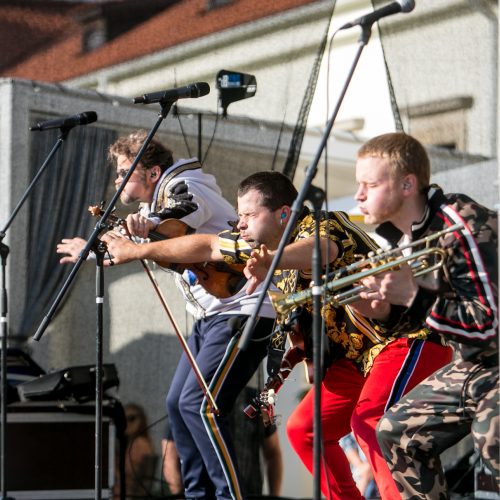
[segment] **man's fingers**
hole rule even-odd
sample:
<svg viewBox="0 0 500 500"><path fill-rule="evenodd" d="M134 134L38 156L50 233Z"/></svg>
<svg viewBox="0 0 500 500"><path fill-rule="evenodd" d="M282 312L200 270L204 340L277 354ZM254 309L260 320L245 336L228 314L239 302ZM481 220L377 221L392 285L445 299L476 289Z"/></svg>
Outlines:
<svg viewBox="0 0 500 500"><path fill-rule="evenodd" d="M380 300L382 298L379 291L377 290L369 289L365 289L359 293L360 298L366 300L374 300L378 299Z"/></svg>
<svg viewBox="0 0 500 500"><path fill-rule="evenodd" d="M108 231L107 233L103 234L100 238L102 241L107 242L111 241L113 240L122 239L125 237L120 234L114 231Z"/></svg>
<svg viewBox="0 0 500 500"><path fill-rule="evenodd" d="M258 280L254 278L250 278L248 284L246 292L249 295L251 295L256 289L258 285Z"/></svg>
<svg viewBox="0 0 500 500"><path fill-rule="evenodd" d="M73 263L75 263L77 259L70 256L66 256L62 258L59 261L60 264Z"/></svg>

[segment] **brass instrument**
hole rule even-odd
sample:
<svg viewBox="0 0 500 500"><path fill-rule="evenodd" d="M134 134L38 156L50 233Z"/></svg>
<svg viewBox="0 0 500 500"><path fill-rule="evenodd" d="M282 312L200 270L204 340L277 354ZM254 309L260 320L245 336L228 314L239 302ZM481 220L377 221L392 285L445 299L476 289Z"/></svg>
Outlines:
<svg viewBox="0 0 500 500"><path fill-rule="evenodd" d="M313 295L326 294L326 302L338 306L346 305L359 299L360 292L366 289L363 285L352 286L366 277L397 269L401 264L409 263L412 273L416 277L429 273L442 267L446 257L446 252L442 248L429 246L430 242L444 235L463 228L463 224L459 223L403 246L383 251L382 249L377 253L370 252L367 259L355 262L330 274L325 285L321 287L313 287L287 295L279 292L268 292L272 305L277 313L285 315L296 307L312 301ZM425 248L405 256L394 257L394 255L401 254L404 250L426 244ZM429 256L435 256L437 260L431 266L428 261ZM351 287L344 291L335 293L347 287Z"/></svg>

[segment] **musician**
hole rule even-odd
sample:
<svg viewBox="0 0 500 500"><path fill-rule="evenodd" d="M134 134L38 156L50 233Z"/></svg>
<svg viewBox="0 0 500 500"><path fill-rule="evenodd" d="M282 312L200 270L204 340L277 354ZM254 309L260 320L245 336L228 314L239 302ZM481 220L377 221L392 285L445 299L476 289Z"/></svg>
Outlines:
<svg viewBox="0 0 500 500"><path fill-rule="evenodd" d="M388 411L380 421L377 432L380 445L403 498L448 498L449 494L439 454L471 432L476 449L499 483L498 348L498 227L497 214L462 194L444 194L440 187L430 184L430 161L424 148L416 139L401 133L390 133L373 138L359 149L356 171L358 187L356 199L367 223L380 224L377 231L392 242L401 244L421 239L458 222L464 223L464 228L442 236L431 244L445 250L445 264L442 269L417 280L406 264L399 269L365 279L363 283L368 290L360 295L367 300L357 308L380 321L380 326L396 334L424 326L453 347L454 359L422 382Z"/></svg>
<svg viewBox="0 0 500 500"><path fill-rule="evenodd" d="M325 496L342 500L362 497L353 480L347 458L337 441L353 429L375 451L365 449L380 485L398 494L388 468L380 452L375 436L375 425L387 406L392 404L402 393L450 359L448 351L441 346L419 340L424 333L418 331L412 339L395 340L388 335L381 335L370 322L355 314L350 307L336 308L326 303L322 312L327 324L327 335L330 342L330 365L322 383L323 398L321 412L324 434L324 461L327 469L322 469L321 488ZM259 172L248 177L240 183L238 190L238 216L237 232L226 231L217 236L199 234L178 238L175 243L163 242L135 245L115 233L109 233L103 237L117 264L141 258L174 262L225 260L229 262L247 262L246 274L251 278L248 290L252 291L266 273L290 216L291 206L298 193L287 177L277 172ZM376 244L341 212L323 213L320 228L323 263L330 262L333 268L347 266L361 255L377 248ZM310 282L310 271L315 229L312 215L305 209L293 233L293 242L286 246L278 267L283 270L277 277L277 286L287 293L307 288ZM312 404L312 392L301 403L288 422L288 433L292 444L307 467L312 471ZM281 329L272 340L274 348L281 348L285 340ZM387 494L385 498L391 500L398 497Z"/></svg>
<svg viewBox="0 0 500 500"><path fill-rule="evenodd" d="M217 416L207 402L185 354L180 359L167 396L167 406L173 437L182 463L181 470L186 498L214 498L214 491L217 498L242 498L235 455L229 427L228 416L236 398L253 374L266 354L266 342L254 342L247 352L237 352L238 328L244 325L256 302L258 292L248 295L244 289L226 299L219 299L209 294L198 284L192 285L193 274L186 276L190 282L179 280L186 297L195 308L190 310L197 316L188 345L220 411ZM176 236L193 232L215 233L227 229L236 217L235 211L223 197L214 177L203 172L200 164L196 159L173 161L172 152L158 141L152 140L121 194L121 201L125 203L142 202L139 213L129 215L126 220L128 230L133 235L144 239L152 231L168 236ZM145 131L138 131L117 140L109 149L109 155L116 168L116 187L120 185L148 135ZM79 253L78 248L85 241L64 239L57 249L58 253L69 254L61 259L61 263L75 261ZM266 337L272 329L275 313L268 302L264 308L257 329L257 337ZM171 218L181 222L181 229L171 223Z"/></svg>

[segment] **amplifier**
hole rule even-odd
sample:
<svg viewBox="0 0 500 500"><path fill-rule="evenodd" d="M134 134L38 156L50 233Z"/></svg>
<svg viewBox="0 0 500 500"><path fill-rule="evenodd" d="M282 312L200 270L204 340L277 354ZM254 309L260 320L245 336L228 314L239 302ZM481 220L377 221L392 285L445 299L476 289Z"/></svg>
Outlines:
<svg viewBox="0 0 500 500"><path fill-rule="evenodd" d="M66 405L63 411L55 402L47 403L28 402L15 404L9 407L7 416L5 464L6 468L6 485L8 496L17 500L26 499L52 500L85 499L95 499L95 415L79 413L79 408ZM111 492L114 480L115 460L115 426L113 420L107 416L103 416L101 469L102 473L101 498L111 498ZM91 405L81 409L90 412L95 411L95 407Z"/></svg>
<svg viewBox="0 0 500 500"><path fill-rule="evenodd" d="M91 399L95 396L95 365L80 366L70 367L43 375L35 379L18 385L17 390L22 401L31 400L58 400L73 399L77 401L83 401ZM119 381L116 368L114 364L105 364L103 367L103 390L119 386Z"/></svg>

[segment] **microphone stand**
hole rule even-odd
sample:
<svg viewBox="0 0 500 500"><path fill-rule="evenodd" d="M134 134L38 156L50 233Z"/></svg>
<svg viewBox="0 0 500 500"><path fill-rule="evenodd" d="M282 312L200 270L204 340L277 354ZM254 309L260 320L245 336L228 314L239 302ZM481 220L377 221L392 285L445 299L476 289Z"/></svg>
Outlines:
<svg viewBox="0 0 500 500"><path fill-rule="evenodd" d="M1 499L8 499L6 485L6 457L5 453L6 447L5 443L7 419L6 410L7 384L6 356L8 328L7 327L7 313L8 305L6 283L6 264L9 251L9 247L0 241L1 267L2 265L1 278L2 293L1 300L1 332L0 347L1 351L0 356L1 389L0 402L0 419L1 417L0 432L1 490Z"/></svg>
<svg viewBox="0 0 500 500"><path fill-rule="evenodd" d="M0 387L0 478L1 500L8 500L12 498L7 496L6 477L6 466L7 462L6 455L7 395L7 348L8 326L7 316L8 308L8 296L6 284L6 267L9 248L3 241L10 226L34 187L56 153L66 139L69 132L74 125L70 126L66 126L60 127L61 133L49 154L23 195L15 207L11 215L4 226L0 231L1 280L1 293L0 320L1 324L0 353L0 376L1 380Z"/></svg>
<svg viewBox="0 0 500 500"><path fill-rule="evenodd" d="M348 88L364 48L370 39L372 23L361 25L362 31L355 56L334 110L327 124L312 163L307 167L304 182L291 208L291 214L265 279L256 305L245 326L238 345L241 350L246 350L250 341L258 319L258 315L263 303L284 250L296 225L305 200L310 196L312 182L317 172L318 165ZM317 403L320 401L321 376L314 380L315 388L315 401L314 436L313 449L315 454L314 461L314 474L313 487L315 500L321 499L320 490L320 438L319 434L321 421L320 408ZM321 296L324 291L321 283L321 258L316 257L313 262L320 268L319 273L313 268L313 332L318 332L320 338L320 325L315 324L321 321L320 313L321 301ZM317 354L320 350L319 346L313 345L314 360L314 375L321 374L321 359ZM320 250L318 244L316 251Z"/></svg>
<svg viewBox="0 0 500 500"><path fill-rule="evenodd" d="M320 471L321 461L322 433L321 412L319 411L321 407L321 381L323 377L322 321L321 312L322 297L324 292L324 282L322 276L322 264L320 238L319 230L321 219L321 208L324 202L325 196L324 191L311 185L308 191L308 200L312 203L314 210L313 214L314 216L316 230L314 236L315 240L311 262L312 266L312 321L313 355L314 403L313 434L313 498L317 499L321 498L321 493L320 474L315 471Z"/></svg>
<svg viewBox="0 0 500 500"><path fill-rule="evenodd" d="M100 500L102 496L102 389L103 357L102 350L103 328L104 280L103 263L106 247L104 243L98 239L99 234L108 227L105 222L113 211L118 200L129 179L135 170L149 144L174 103L176 99L162 99L158 101L162 107L157 120L146 138L131 166L129 171L123 180L102 216L97 223L78 259L56 297L53 303L36 332L33 339L39 341L48 326L58 307L77 274L79 269L91 250L96 253L96 359L95 382L95 500Z"/></svg>

